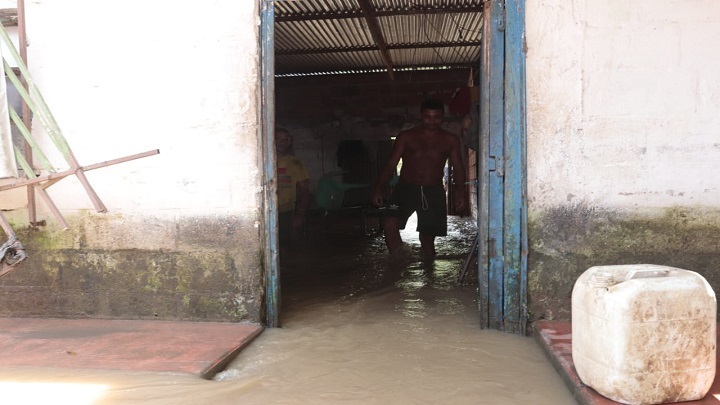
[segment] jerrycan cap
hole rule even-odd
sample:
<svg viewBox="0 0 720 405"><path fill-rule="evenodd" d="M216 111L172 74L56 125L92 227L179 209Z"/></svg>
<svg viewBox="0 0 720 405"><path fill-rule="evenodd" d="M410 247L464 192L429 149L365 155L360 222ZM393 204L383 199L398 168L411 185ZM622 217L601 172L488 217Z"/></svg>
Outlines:
<svg viewBox="0 0 720 405"><path fill-rule="evenodd" d="M588 280L588 285L599 288L607 288L616 284L613 274L611 272L603 271L598 271L591 274Z"/></svg>

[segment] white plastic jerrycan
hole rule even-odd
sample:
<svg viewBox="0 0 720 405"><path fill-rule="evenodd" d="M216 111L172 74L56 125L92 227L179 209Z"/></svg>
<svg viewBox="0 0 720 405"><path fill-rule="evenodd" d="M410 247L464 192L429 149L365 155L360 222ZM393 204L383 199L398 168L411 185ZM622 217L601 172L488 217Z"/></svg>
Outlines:
<svg viewBox="0 0 720 405"><path fill-rule="evenodd" d="M717 307L715 293L703 277L693 271L658 265L639 264L633 265L599 266L588 269L576 281L572 295L572 358L581 381L609 399L626 404L654 404L697 400L705 397L713 382L716 369L716 315Z"/></svg>

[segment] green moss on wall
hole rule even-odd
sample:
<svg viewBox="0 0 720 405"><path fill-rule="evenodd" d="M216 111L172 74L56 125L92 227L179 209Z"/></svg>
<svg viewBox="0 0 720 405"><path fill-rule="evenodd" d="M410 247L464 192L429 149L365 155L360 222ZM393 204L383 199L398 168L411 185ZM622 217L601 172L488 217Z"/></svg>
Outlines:
<svg viewBox="0 0 720 405"><path fill-rule="evenodd" d="M0 316L82 317L206 321L239 321L260 322L264 292L258 229L250 222L234 218L196 218L171 224L151 224L125 223L101 215L73 219L71 228L65 232L52 227L14 228L28 253L28 258L13 272L0 280ZM155 228L163 228L162 232L154 232ZM130 231L122 226L133 227Z"/></svg>
<svg viewBox="0 0 720 405"><path fill-rule="evenodd" d="M578 276L592 266L640 263L647 263L671 266L696 271L706 278L715 291L720 291L720 211L699 208L684 208L676 207L638 212L621 212L580 204L558 207L541 212L534 212L529 219L528 300L530 320L547 319L570 319L570 300L573 286Z"/></svg>

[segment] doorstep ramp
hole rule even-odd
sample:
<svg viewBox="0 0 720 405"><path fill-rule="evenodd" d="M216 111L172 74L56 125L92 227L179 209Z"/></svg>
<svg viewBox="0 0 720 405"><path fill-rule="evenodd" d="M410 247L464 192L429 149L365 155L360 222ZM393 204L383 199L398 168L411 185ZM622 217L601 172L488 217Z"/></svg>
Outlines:
<svg viewBox="0 0 720 405"><path fill-rule="evenodd" d="M0 367L45 367L67 369L91 369L187 373L210 379L221 370L246 346L264 330L261 325L246 323L186 322L139 320L67 319L0 318Z"/></svg>
<svg viewBox="0 0 720 405"><path fill-rule="evenodd" d="M591 388L582 383L576 371L572 358L572 330L570 322L552 321L538 321L533 324L533 332L534 336L552 363L579 404L584 405L608 405L621 403L603 397ZM716 405L720 404L720 369L716 366L717 372L713 383L707 395L702 400L677 402L674 404L700 405L711 404ZM716 365L720 354L720 350L716 350ZM720 326L717 331L720 332Z"/></svg>

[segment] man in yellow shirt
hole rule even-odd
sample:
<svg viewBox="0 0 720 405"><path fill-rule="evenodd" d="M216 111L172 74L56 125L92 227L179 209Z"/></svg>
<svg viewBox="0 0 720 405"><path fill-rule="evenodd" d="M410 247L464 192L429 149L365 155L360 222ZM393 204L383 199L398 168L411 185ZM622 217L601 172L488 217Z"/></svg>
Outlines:
<svg viewBox="0 0 720 405"><path fill-rule="evenodd" d="M278 219L280 250L284 251L284 247L290 247L298 232L305 223L307 210L310 204L309 179L307 170L303 162L292 154L293 139L287 130L283 128L277 128L275 132L275 140L277 155L277 181L279 218Z"/></svg>

